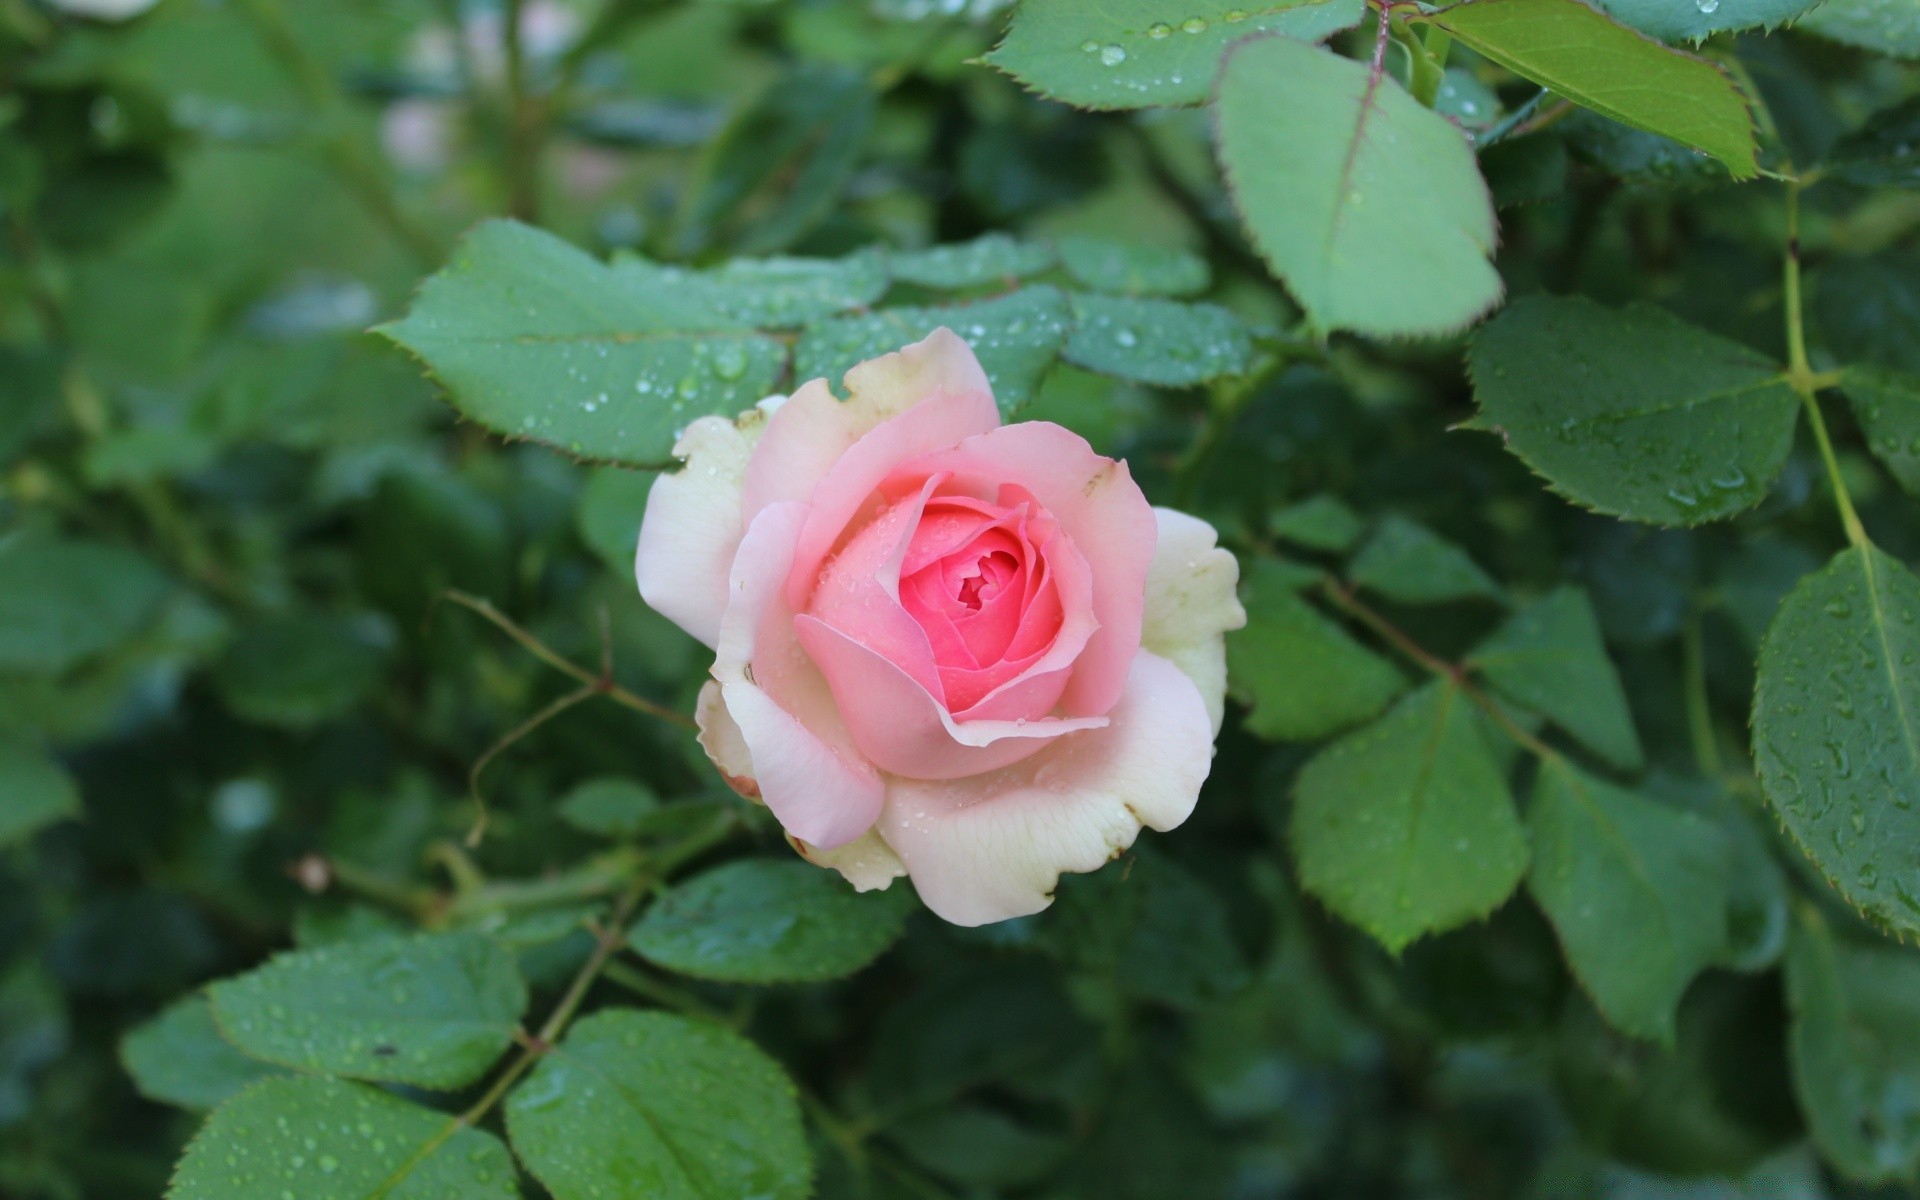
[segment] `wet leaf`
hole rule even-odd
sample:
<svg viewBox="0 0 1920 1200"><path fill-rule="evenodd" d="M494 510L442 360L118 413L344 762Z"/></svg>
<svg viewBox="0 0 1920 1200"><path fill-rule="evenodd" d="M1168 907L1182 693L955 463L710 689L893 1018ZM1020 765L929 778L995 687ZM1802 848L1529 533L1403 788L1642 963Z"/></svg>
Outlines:
<svg viewBox="0 0 1920 1200"><path fill-rule="evenodd" d="M937 289L952 290L990 285L1011 285L1012 281L1046 271L1058 261L1055 249L1046 243L1019 240L1003 233L989 233L970 241L930 247L916 251L896 252L890 260L894 277L900 281Z"/></svg>
<svg viewBox="0 0 1920 1200"><path fill-rule="evenodd" d="M586 1200L598 1196L643 1196L660 1200L711 1200L747 1196L776 1200L804 1200L811 1192L812 1170L793 1085L781 1068L750 1042L718 1026L658 1012L610 1009L585 1017L505 1101L509 1136L521 1160L558 1200Z"/></svg>
<svg viewBox="0 0 1920 1200"><path fill-rule="evenodd" d="M657 295L665 301L717 312L742 329L791 329L833 314L871 304L885 292L890 281L884 255L873 249L836 259L800 258L734 258L706 271L659 264L637 256L616 257L610 268L618 283L644 295Z"/></svg>
<svg viewBox="0 0 1920 1200"><path fill-rule="evenodd" d="M281 954L253 972L210 985L209 992L218 1026L232 1043L254 1058L300 1069L440 1089L460 1088L483 1074L509 1045L528 1000L526 986L511 955L490 938L470 933L383 937Z"/></svg>
<svg viewBox="0 0 1920 1200"><path fill-rule="evenodd" d="M1387 516L1355 556L1348 571L1354 583L1397 602L1408 604L1431 604L1475 598L1500 599L1503 594L1498 584L1461 549L1419 524L1398 515Z"/></svg>
<svg viewBox="0 0 1920 1200"><path fill-rule="evenodd" d="M1403 699L1386 716L1324 748L1298 775L1290 834L1302 884L1342 917L1369 932L1395 954L1422 936L1451 929L1487 915L1510 895L1527 869L1528 848L1508 785L1473 716L1469 701L1453 686L1436 682Z"/></svg>
<svg viewBox="0 0 1920 1200"><path fill-rule="evenodd" d="M1847 368L1839 382L1865 435L1868 446L1909 495L1920 495L1920 377L1886 368L1862 366Z"/></svg>
<svg viewBox="0 0 1920 1200"><path fill-rule="evenodd" d="M1603 513L1666 525L1691 525L1729 515L1760 501L1781 469L1791 446L1800 403L1777 366L1753 351L1646 306L1612 310L1581 298L1526 297L1512 303L1477 335L1468 365L1482 413L1477 424L1501 432L1511 449L1565 497Z"/></svg>
<svg viewBox="0 0 1920 1200"><path fill-rule="evenodd" d="M629 943L648 961L683 974L738 983L810 982L843 977L866 967L898 938L914 900L908 887L898 884L882 891L857 893L838 873L793 860L748 859L725 864L675 886L646 911L629 933Z"/></svg>
<svg viewBox="0 0 1920 1200"><path fill-rule="evenodd" d="M373 1087L334 1079L298 1077L266 1080L217 1107L186 1150L167 1193L168 1200L256 1200L292 1196L300 1200L446 1200L519 1200L514 1167L505 1147L489 1133L456 1125L452 1117L424 1109Z"/></svg>
<svg viewBox="0 0 1920 1200"><path fill-rule="evenodd" d="M1246 369L1251 351L1247 330L1237 317L1219 306L1156 299L1076 293L1070 296L1076 325L1066 342L1062 355L1070 362L1090 370L1136 381L1172 387L1192 386L1220 376L1240 373Z"/></svg>
<svg viewBox="0 0 1920 1200"><path fill-rule="evenodd" d="M1297 586L1283 566L1263 557L1247 561L1242 593L1248 616L1248 626L1228 638L1229 685L1235 698L1252 707L1245 723L1257 735L1274 740L1315 740L1378 715L1406 686L1404 677L1393 665L1352 638L1343 628L1297 594Z"/></svg>
<svg viewBox="0 0 1920 1200"><path fill-rule="evenodd" d="M155 1101L190 1109L211 1109L259 1080L282 1074L275 1068L246 1057L220 1034L206 996L195 994L173 1004L156 1017L129 1032L121 1041L121 1058L141 1094Z"/></svg>
<svg viewBox="0 0 1920 1200"><path fill-rule="evenodd" d="M1636 771L1643 763L1643 755L1619 677L1606 652L1592 604L1583 590L1562 586L1515 615L1468 656L1468 664L1481 672L1494 690L1551 721L1615 767Z"/></svg>
<svg viewBox="0 0 1920 1200"><path fill-rule="evenodd" d="M1920 625L1920 578L1882 551L1869 545L1842 550L1826 567L1802 580L1782 604L1760 649L1752 722L1756 763L1765 794L1785 828L1839 891L1872 920L1910 935L1920 932L1920 864L1912 850L1920 841Z"/></svg>

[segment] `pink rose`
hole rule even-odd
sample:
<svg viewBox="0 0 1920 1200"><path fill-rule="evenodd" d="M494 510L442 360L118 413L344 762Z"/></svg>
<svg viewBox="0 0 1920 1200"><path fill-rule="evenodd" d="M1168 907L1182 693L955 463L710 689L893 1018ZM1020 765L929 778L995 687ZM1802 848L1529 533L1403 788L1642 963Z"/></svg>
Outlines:
<svg viewBox="0 0 1920 1200"><path fill-rule="evenodd" d="M924 903L947 920L970 926L1036 912L1048 905L1061 871L1092 871L1130 847L1143 824L1164 832L1189 816L1208 771L1226 683L1222 635L1246 619L1235 597L1238 565L1203 521L1149 505L1124 464L1097 455L1083 438L1046 421L1002 426L989 384L967 344L944 328L920 343L849 370L845 403L818 379L733 421L707 416L690 425L675 448L686 467L655 482L640 534L636 574L643 599L717 652L697 709L703 747L737 790L762 799L809 860L837 868L862 891L909 874Z"/></svg>

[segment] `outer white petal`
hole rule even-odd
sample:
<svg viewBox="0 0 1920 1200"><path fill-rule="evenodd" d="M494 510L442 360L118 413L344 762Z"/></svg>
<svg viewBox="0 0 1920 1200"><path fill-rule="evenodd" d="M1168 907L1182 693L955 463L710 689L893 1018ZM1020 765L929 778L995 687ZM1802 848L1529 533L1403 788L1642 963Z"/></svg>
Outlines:
<svg viewBox="0 0 1920 1200"><path fill-rule="evenodd" d="M1170 661L1144 651L1137 655L1108 727L1063 736L1042 752L998 772L945 782L888 778L887 804L876 827L908 871L922 900L937 914L955 924L973 926L1038 912L1050 904L1060 873L1094 871L1130 846L1143 825L1164 831L1178 826L1191 812L1211 765L1212 733L1205 705L1195 683Z"/></svg>
<svg viewBox="0 0 1920 1200"><path fill-rule="evenodd" d="M851 842L833 849L824 849L790 836L789 840L802 857L817 865L836 869L860 892L887 889L894 879L907 875L906 867L875 830L869 829L865 834Z"/></svg>
<svg viewBox="0 0 1920 1200"><path fill-rule="evenodd" d="M1244 627L1248 618L1235 593L1240 569L1232 553L1218 547L1216 531L1205 521L1171 509L1155 508L1160 531L1147 581L1142 640L1143 648L1173 662L1194 682L1204 700L1214 733L1219 731L1223 718L1226 677L1224 633Z"/></svg>
<svg viewBox="0 0 1920 1200"><path fill-rule="evenodd" d="M750 799L759 799L760 789L753 768L751 753L738 724L727 709L722 688L717 681L710 679L703 686L697 699L695 714L700 744L728 784L739 794Z"/></svg>
<svg viewBox="0 0 1920 1200"><path fill-rule="evenodd" d="M729 571L743 535L742 494L747 462L766 424L766 410L757 407L734 421L712 415L691 422L674 446L674 454L686 464L676 472L660 474L650 490L636 553L636 578L643 601L711 648L717 645L721 615L727 602Z"/></svg>

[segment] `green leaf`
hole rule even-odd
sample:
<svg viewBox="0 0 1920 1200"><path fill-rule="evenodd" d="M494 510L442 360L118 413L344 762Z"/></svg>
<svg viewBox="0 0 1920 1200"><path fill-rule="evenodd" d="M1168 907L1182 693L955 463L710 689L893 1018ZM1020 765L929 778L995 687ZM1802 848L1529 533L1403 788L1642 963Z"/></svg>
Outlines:
<svg viewBox="0 0 1920 1200"><path fill-rule="evenodd" d="M1577 0L1468 0L1423 17L1490 60L1581 105L1634 128L1668 137L1722 160L1736 179L1751 178L1759 171L1749 103L1727 71L1711 61L1662 45Z"/></svg>
<svg viewBox="0 0 1920 1200"><path fill-rule="evenodd" d="M1526 708L1541 714L1615 767L1631 771L1643 766L1643 755L1620 680L1606 652L1595 613L1585 591L1564 585L1518 613L1468 656L1468 664L1480 671L1494 690Z"/></svg>
<svg viewBox="0 0 1920 1200"><path fill-rule="evenodd" d="M1691 813L1649 800L1578 770L1563 760L1543 761L1527 821L1535 855L1528 886L1557 930L1570 967L1609 1023L1624 1032L1670 1045L1675 1039L1675 1010L1692 978L1721 955L1728 942L1730 845L1720 828Z"/></svg>
<svg viewBox="0 0 1920 1200"><path fill-rule="evenodd" d="M1765 794L1785 828L1840 892L1872 919L1908 935L1920 933L1920 863L1912 851L1920 842L1920 653L1920 579L1879 549L1870 546L1847 548L1797 586L1782 604L1760 649L1753 717L1756 765Z"/></svg>
<svg viewBox="0 0 1920 1200"><path fill-rule="evenodd" d="M1114 0L1094 8L1071 0L1022 0L1000 45L987 55L985 60L1046 97L1084 108L1103 110L1205 103L1218 73L1220 60L1231 44L1256 33L1278 33L1302 41L1316 41L1357 24L1365 11L1363 0L1271 0L1248 9L1214 3L1184 4L1174 0Z"/></svg>
<svg viewBox="0 0 1920 1200"><path fill-rule="evenodd" d="M129 1032L121 1041L120 1056L141 1095L158 1102L190 1109L211 1109L261 1079L282 1074L278 1070L244 1056L219 1034L207 997L197 993L170 1006L158 1016Z"/></svg>
<svg viewBox="0 0 1920 1200"><path fill-rule="evenodd" d="M1384 518L1349 566L1353 583L1404 604L1431 604L1479 597L1500 600L1503 594L1498 584L1461 549L1420 524L1393 513Z"/></svg>
<svg viewBox="0 0 1920 1200"><path fill-rule="evenodd" d="M1055 287L1035 286L992 299L945 307L893 307L860 316L838 317L808 327L795 348L794 379L807 380L823 377L836 386L848 369L870 358L899 350L945 325L968 342L980 360L1004 413L1025 403L1056 358L1070 326L1071 316L1064 296Z"/></svg>
<svg viewBox="0 0 1920 1200"><path fill-rule="evenodd" d="M27 839L42 828L61 819L79 816L81 809L78 787L64 767L37 747L23 740L0 733L0 848Z"/></svg>
<svg viewBox="0 0 1920 1200"><path fill-rule="evenodd" d="M1278 511L1269 522L1270 532L1276 537L1316 550L1329 553L1344 553L1353 547L1365 530L1364 520L1343 501L1329 493L1322 493Z"/></svg>
<svg viewBox="0 0 1920 1200"><path fill-rule="evenodd" d="M1061 238L1058 248L1064 267L1078 282L1095 291L1117 293L1186 296L1206 291L1210 280L1210 267L1204 258L1179 248L1138 242L1121 242L1081 235Z"/></svg>
<svg viewBox="0 0 1920 1200"><path fill-rule="evenodd" d="M254 1058L300 1069L440 1089L460 1088L483 1074L509 1045L527 1002L527 992L512 956L491 939L470 932L409 937L385 937L282 954L250 973L209 986L214 1013L229 1041Z"/></svg>
<svg viewBox="0 0 1920 1200"><path fill-rule="evenodd" d="M1920 376L1920 252L1893 249L1868 257L1832 258L1813 276L1814 298L1813 311L1824 347L1842 364L1883 366Z"/></svg>
<svg viewBox="0 0 1920 1200"><path fill-rule="evenodd" d="M1905 948L1856 946L1836 938L1815 908L1803 903L1798 911L1786 961L1787 998L1792 1018L1788 1038L1794 1090L1816 1146L1843 1175L1862 1182L1887 1183L1911 1179L1920 1165L1920 1122L1915 1121L1912 1097L1920 1087L1920 958Z"/></svg>
<svg viewBox="0 0 1920 1200"><path fill-rule="evenodd" d="M855 892L837 873L792 860L747 859L724 864L675 887L657 901L630 930L629 943L646 959L681 974L738 983L812 982L843 977L866 967L899 937L913 900L908 889L897 887L866 893Z"/></svg>
<svg viewBox="0 0 1920 1200"><path fill-rule="evenodd" d="M575 526L583 541L610 566L624 574L632 570L637 551L638 533L655 475L617 467L603 467L592 470L581 490L575 513Z"/></svg>
<svg viewBox="0 0 1920 1200"><path fill-rule="evenodd" d="M1299 586L1283 565L1263 557L1248 560L1241 592L1249 623L1227 639L1230 690L1236 699L1251 706L1246 726L1259 736L1275 740L1316 740L1378 715L1405 687L1404 677L1390 663L1370 651L1296 593Z"/></svg>
<svg viewBox="0 0 1920 1200"><path fill-rule="evenodd" d="M947 1178L987 1188L1015 1188L1039 1182L1059 1166L1074 1145L1069 1135L1033 1128L1030 1122L1017 1120L984 1105L962 1103L888 1122L887 1136L914 1162Z"/></svg>
<svg viewBox="0 0 1920 1200"><path fill-rule="evenodd" d="M1552 128L1578 158L1627 182L1665 190L1702 189L1726 186L1725 169L1714 160L1670 138L1637 129L1588 110L1578 110Z"/></svg>
<svg viewBox="0 0 1920 1200"><path fill-rule="evenodd" d="M676 431L700 415L741 413L771 392L786 358L780 342L745 330L732 316L667 292L642 293L622 282L621 275L551 234L511 222L494 220L478 227L457 249L450 265L424 283L407 317L377 330L421 359L445 389L454 408L496 433L554 445L582 457L639 466L662 466L670 461Z"/></svg>
<svg viewBox="0 0 1920 1200"><path fill-rule="evenodd" d="M1390 77L1371 82L1367 65L1285 37L1247 40L1232 50L1220 82L1216 107L1218 152L1236 206L1261 253L1321 330L1349 329L1377 336L1434 334L1460 328L1486 312L1501 297L1501 280L1487 259L1496 237L1492 204L1465 139L1452 123L1417 103Z"/></svg>
<svg viewBox="0 0 1920 1200"><path fill-rule="evenodd" d="M588 781L576 786L562 799L558 807L559 816L570 825L585 832L610 837L630 837L637 833L648 817L660 810L660 802L652 790L635 781L622 778L605 778Z"/></svg>
<svg viewBox="0 0 1920 1200"><path fill-rule="evenodd" d="M838 259L792 258L735 258L705 271L655 263L638 256L618 256L610 266L616 281L641 295L658 294L665 302L685 304L722 314L735 328L795 328L839 312L870 305L885 292L890 281L885 258L879 251L866 250Z"/></svg>
<svg viewBox="0 0 1920 1200"><path fill-rule="evenodd" d="M385 664L386 649L372 638L366 623L319 613L300 612L270 618L243 630L215 667L214 680L223 701L237 715L258 723L298 729L308 728L345 714L376 688Z"/></svg>
<svg viewBox="0 0 1920 1200"><path fill-rule="evenodd" d="M1867 187L1888 186L1920 189L1920 96L1875 113L1860 129L1842 138L1834 145L1827 158L1826 172L1848 182Z"/></svg>
<svg viewBox="0 0 1920 1200"><path fill-rule="evenodd" d="M1670 41L1702 41L1718 32L1761 27L1770 29L1791 21L1821 4L1822 0L1662 0L1600 0L1599 7L1621 21L1655 37Z"/></svg>
<svg viewBox="0 0 1920 1200"><path fill-rule="evenodd" d="M1058 257L1053 247L1042 242L1021 241L1003 233L988 233L970 241L895 253L890 261L893 275L899 281L936 289L951 290L1002 284L1046 271L1055 265Z"/></svg>
<svg viewBox="0 0 1920 1200"><path fill-rule="evenodd" d="M1326 747L1302 769L1297 781L1290 832L1302 884L1340 916L1367 931L1395 954L1421 936L1451 929L1487 915L1510 895L1527 869L1528 848L1507 783L1458 687L1436 682L1405 698L1382 719Z"/></svg>
<svg viewBox="0 0 1920 1200"><path fill-rule="evenodd" d="M1076 293L1071 298L1076 325L1062 352L1066 360L1089 370L1161 386L1183 387L1246 371L1252 348L1245 326L1231 312L1218 306L1157 299Z"/></svg>
<svg viewBox="0 0 1920 1200"><path fill-rule="evenodd" d="M267 1080L230 1099L215 1110L187 1148L167 1193L168 1200L258 1200L291 1196L301 1200L429 1200L520 1200L514 1167L505 1147L493 1136L369 1086L327 1078L300 1077Z"/></svg>
<svg viewBox="0 0 1920 1200"><path fill-rule="evenodd" d="M1790 450L1800 402L1777 366L1750 349L1680 321L1662 310L1639 306L1615 311L1581 298L1530 297L1513 302L1478 334L1468 355L1483 424L1501 432L1510 449L1567 499L1607 514L1666 525L1690 525L1721 518L1759 502L1782 467Z"/></svg>
<svg viewBox="0 0 1920 1200"><path fill-rule="evenodd" d="M1920 9L1906 0L1827 0L1797 24L1796 28L1836 41L1894 57L1909 59L1920 58Z"/></svg>
<svg viewBox="0 0 1920 1200"><path fill-rule="evenodd" d="M0 537L0 671L59 674L134 637L152 622L169 592L169 581L141 556L115 545L57 537L35 531Z"/></svg>
<svg viewBox="0 0 1920 1200"><path fill-rule="evenodd" d="M1920 496L1920 377L1898 371L1868 366L1848 367L1839 382L1865 435L1868 446L1908 494Z"/></svg>
<svg viewBox="0 0 1920 1200"><path fill-rule="evenodd" d="M509 1136L521 1160L558 1200L624 1196L664 1200L730 1200L734 1197L803 1200L811 1193L811 1165L793 1085L779 1066L750 1042L718 1026L662 1013L614 1009L600 1011L578 1022L559 1047L505 1101Z"/></svg>

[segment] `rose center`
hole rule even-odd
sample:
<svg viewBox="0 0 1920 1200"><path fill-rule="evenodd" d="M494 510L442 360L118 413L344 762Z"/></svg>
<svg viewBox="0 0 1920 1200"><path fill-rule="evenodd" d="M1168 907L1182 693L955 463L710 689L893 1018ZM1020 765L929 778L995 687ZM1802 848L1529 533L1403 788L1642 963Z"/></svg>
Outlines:
<svg viewBox="0 0 1920 1200"><path fill-rule="evenodd" d="M1004 587L1007 580L1017 569L1018 565L1012 555L1003 551L996 551L977 558L972 572L961 579L957 592L958 602L969 610L977 611Z"/></svg>

